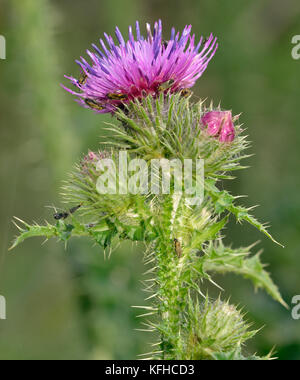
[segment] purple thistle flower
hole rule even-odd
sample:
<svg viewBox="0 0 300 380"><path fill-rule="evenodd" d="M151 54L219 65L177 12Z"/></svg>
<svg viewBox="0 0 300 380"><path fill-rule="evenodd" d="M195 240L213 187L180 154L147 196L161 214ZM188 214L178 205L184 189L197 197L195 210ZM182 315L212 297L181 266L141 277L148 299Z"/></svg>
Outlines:
<svg viewBox="0 0 300 380"><path fill-rule="evenodd" d="M214 137L218 137L220 142L232 142L235 137L235 133L234 124L232 119L232 115L231 111L210 111L205 114L201 119L203 126L207 128L206 131L209 135Z"/></svg>
<svg viewBox="0 0 300 380"><path fill-rule="evenodd" d="M164 41L162 35L162 21L155 23L153 31L147 23L147 38L142 37L138 21L136 25L136 40L131 27L129 27L129 41L125 41L117 26L115 34L119 44L116 44L111 36L104 34L106 43L100 38L100 43L102 50L94 44L92 45L94 52L87 51L91 61L91 65L83 58L77 62L81 69L81 76L79 80L73 77L64 76L79 89L78 93L63 86L67 91L79 98L78 102L87 108L91 108L100 113L113 112L124 103L149 95L155 97L162 92L174 93L193 86L198 78L202 75L215 53L218 46L216 38L211 35L206 41L201 37L199 43L195 46L195 34L191 35L192 26L186 26L181 35L172 28L170 41Z"/></svg>

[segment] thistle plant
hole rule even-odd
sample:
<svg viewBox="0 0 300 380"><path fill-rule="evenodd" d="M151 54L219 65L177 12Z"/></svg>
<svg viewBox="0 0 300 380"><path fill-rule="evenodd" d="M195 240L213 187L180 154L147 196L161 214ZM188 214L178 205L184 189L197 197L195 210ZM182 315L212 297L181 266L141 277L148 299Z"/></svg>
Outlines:
<svg viewBox="0 0 300 380"><path fill-rule="evenodd" d="M181 34L172 29L170 40L163 40L162 25L159 21L153 29L147 24L147 37L142 36L138 22L136 26L136 38L131 27L127 43L117 27L116 32L117 44L112 37L105 34L106 42L100 40L101 49L93 44L94 52L88 51L91 63L82 58L78 63L81 73L79 78L67 77L77 89L67 89L81 105L98 113L112 113L112 122L106 125L109 136L98 152L89 152L74 169L63 186L62 197L67 206L66 211L54 214L57 223L35 224L31 225L18 219L20 234L13 243L14 248L29 237L41 236L47 239L54 237L64 242L75 236L86 236L105 249L112 249L117 242L127 240L144 243L146 272L143 281L146 298L145 305L133 306L141 309L142 329L150 332L153 350L142 357L157 359L220 360L261 359L255 356L245 357L244 344L256 334L241 311L222 297L221 286L214 281L214 274L235 273L251 280L256 288L263 288L277 301L286 306L277 288L261 262L261 252L252 252L256 244L246 247L233 248L224 244L224 229L231 216L239 223L248 222L276 243L264 224L260 223L251 213L251 209L238 204L237 197L224 189L224 181L233 179L231 172L244 168L240 162L248 156L244 151L250 147L238 116L233 116L231 111L201 100L194 101L190 89L204 72L217 49L217 40L213 35L196 43L195 35L191 35L191 26L187 26ZM209 282L220 289L220 297L214 301L206 291ZM193 163L189 167L190 181L178 171L189 162ZM191 183L198 184L191 193ZM138 162L140 166L131 166L132 161ZM129 179L129 170L135 172Z"/></svg>

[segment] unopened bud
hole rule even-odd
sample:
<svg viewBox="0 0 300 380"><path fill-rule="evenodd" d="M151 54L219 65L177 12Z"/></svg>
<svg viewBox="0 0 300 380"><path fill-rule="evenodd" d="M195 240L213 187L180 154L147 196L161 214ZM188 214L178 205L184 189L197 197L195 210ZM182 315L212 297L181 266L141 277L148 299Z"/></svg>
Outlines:
<svg viewBox="0 0 300 380"><path fill-rule="evenodd" d="M205 114L201 119L203 126L207 128L206 130L209 135L218 138L220 142L232 142L235 137L235 130L233 121L231 111L210 111Z"/></svg>

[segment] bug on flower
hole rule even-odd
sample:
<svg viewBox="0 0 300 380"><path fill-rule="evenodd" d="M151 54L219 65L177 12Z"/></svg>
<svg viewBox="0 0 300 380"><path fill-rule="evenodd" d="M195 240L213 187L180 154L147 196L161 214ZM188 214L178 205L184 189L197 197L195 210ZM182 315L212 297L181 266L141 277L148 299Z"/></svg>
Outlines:
<svg viewBox="0 0 300 380"><path fill-rule="evenodd" d="M91 108L95 110L98 110L99 111L104 109L104 106L95 101L96 100L90 99L85 99L85 104Z"/></svg>
<svg viewBox="0 0 300 380"><path fill-rule="evenodd" d="M85 85L87 81L88 76L85 72L81 72L81 74L78 80L78 85L81 86Z"/></svg>
<svg viewBox="0 0 300 380"><path fill-rule="evenodd" d="M191 90L189 89L182 89L181 94L181 96L186 97L188 97L192 95L193 94Z"/></svg>
<svg viewBox="0 0 300 380"><path fill-rule="evenodd" d="M107 96L108 99L113 100L118 100L120 101L125 100L129 97L128 96L127 94L117 93L108 93Z"/></svg>
<svg viewBox="0 0 300 380"><path fill-rule="evenodd" d="M181 244L178 239L177 240L175 237L174 242L175 251L179 259L182 255L182 249Z"/></svg>

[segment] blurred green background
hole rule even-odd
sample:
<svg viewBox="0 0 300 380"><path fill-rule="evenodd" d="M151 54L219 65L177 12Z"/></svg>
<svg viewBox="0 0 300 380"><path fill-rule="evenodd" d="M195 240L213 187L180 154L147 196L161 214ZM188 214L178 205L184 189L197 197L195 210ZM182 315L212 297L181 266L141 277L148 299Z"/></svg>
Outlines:
<svg viewBox="0 0 300 380"><path fill-rule="evenodd" d="M285 249L276 246L250 227L231 224L227 227L228 239L237 247L261 239L260 248L265 248L263 257L289 305L293 296L300 293L300 218L299 177L300 115L300 62L291 58L292 37L300 33L300 0L257 0L253 1L235 0L150 0L146 1L134 0L0 0L0 34L7 38L7 59L0 61L0 116L1 120L0 137L1 214L0 237L0 293L7 298L7 321L0 321L0 359L134 359L140 353L147 352L148 335L133 330L140 324L131 305L142 304L144 296L140 290L143 268L141 247L124 244L106 261L102 251L85 240L72 241L67 249L53 241L41 246L41 240L30 240L10 254L6 249L16 232L11 222L13 214L30 221L51 220L53 211L43 206L59 205L59 187L66 174L87 149L98 149L104 121L109 119L77 106L71 97L59 87L64 74L78 75L78 66L73 62L106 32L112 34L117 24L125 34L129 24L133 25L137 18L142 24L162 18L167 36L171 26L181 29L190 22L197 35L213 33L218 36L220 45L218 52L194 90L197 96L222 101L223 107L241 113L256 155L247 161L251 168L238 174L236 182L224 184L235 193L248 194L247 205L260 204L255 213L261 220L270 222L272 234L286 245ZM275 345L279 359L300 359L300 321L293 321L289 312L274 302L263 292L254 293L251 283L234 276L225 276L217 280L225 289L224 298L231 293L231 300L249 310L248 317L257 327L266 326L252 342L249 349L264 355Z"/></svg>

